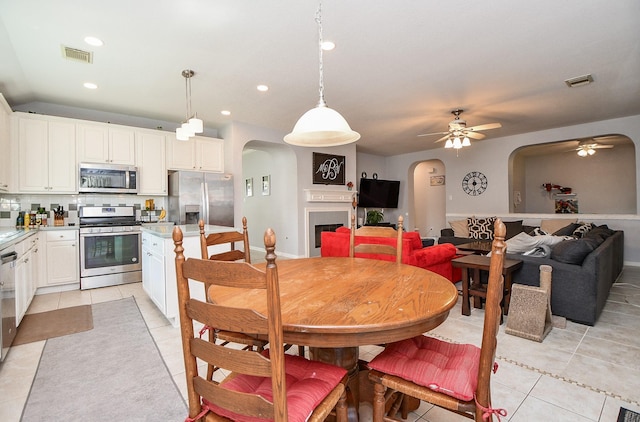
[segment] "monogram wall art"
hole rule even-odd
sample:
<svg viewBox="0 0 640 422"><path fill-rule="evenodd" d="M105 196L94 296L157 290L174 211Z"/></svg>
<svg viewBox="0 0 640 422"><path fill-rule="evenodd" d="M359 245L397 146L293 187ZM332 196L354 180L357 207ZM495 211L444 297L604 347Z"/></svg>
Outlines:
<svg viewBox="0 0 640 422"><path fill-rule="evenodd" d="M345 166L346 160L345 156L320 153L313 152L313 184L336 185L345 185Z"/></svg>

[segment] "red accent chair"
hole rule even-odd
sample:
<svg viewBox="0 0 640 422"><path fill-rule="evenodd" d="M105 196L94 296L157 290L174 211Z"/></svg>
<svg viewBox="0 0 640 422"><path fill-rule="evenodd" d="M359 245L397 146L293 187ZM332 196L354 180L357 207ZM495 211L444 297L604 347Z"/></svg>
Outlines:
<svg viewBox="0 0 640 422"><path fill-rule="evenodd" d="M421 239L418 232L403 232L402 263L417 266L437 273L454 282L458 281L454 277L451 261L456 255L456 247L451 244L440 244L423 248ZM349 257L350 237L350 229L345 227L340 227L334 232L321 232L321 257ZM356 257L368 258L395 261L394 256L378 254L364 254L356 253ZM377 242L395 246L395 238L369 238L368 243ZM357 235L354 242L357 246L361 241Z"/></svg>

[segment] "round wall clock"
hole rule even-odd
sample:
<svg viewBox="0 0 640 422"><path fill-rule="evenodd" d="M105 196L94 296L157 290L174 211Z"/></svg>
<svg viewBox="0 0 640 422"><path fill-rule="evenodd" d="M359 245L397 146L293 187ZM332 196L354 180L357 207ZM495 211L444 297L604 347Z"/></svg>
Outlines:
<svg viewBox="0 0 640 422"><path fill-rule="evenodd" d="M468 194L474 196L482 194L486 190L488 183L486 176L481 172L471 171L463 178L462 185L463 190Z"/></svg>

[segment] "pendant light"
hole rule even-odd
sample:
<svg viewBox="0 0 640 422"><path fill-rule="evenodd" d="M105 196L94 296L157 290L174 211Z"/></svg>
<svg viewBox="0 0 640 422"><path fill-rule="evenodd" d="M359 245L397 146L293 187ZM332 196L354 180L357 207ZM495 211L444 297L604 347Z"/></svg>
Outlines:
<svg viewBox="0 0 640 422"><path fill-rule="evenodd" d="M321 10L321 2L316 15L316 21L318 25L319 39L319 101L316 107L308 111L298 120L293 129L294 130L283 138L285 142L296 146L317 147L328 147L348 144L356 141L360 138L360 134L352 130L346 120L336 111L328 107L324 99L323 64L323 54L322 43L323 45Z"/></svg>
<svg viewBox="0 0 640 422"><path fill-rule="evenodd" d="M184 121L176 130L176 139L178 140L185 141L199 133L203 133L203 121L197 117L197 114L191 114L191 79L195 74L194 70L184 69L181 74L185 79L186 102L187 106L185 123Z"/></svg>

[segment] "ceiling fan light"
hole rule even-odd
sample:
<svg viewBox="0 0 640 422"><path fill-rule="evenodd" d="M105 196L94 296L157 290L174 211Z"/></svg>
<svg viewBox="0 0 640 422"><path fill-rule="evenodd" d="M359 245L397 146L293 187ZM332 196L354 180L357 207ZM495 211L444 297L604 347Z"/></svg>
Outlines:
<svg viewBox="0 0 640 422"><path fill-rule="evenodd" d="M290 133L284 137L284 141L292 145L311 147L328 147L348 144L356 141L360 138L360 134L352 130L346 120L336 111L324 105L319 105L301 116Z"/></svg>
<svg viewBox="0 0 640 422"><path fill-rule="evenodd" d="M581 157L586 157L588 155L586 150L582 149L581 149L576 153Z"/></svg>
<svg viewBox="0 0 640 422"><path fill-rule="evenodd" d="M466 147L471 145L469 138L466 136L465 136L462 142L462 147Z"/></svg>
<svg viewBox="0 0 640 422"><path fill-rule="evenodd" d="M453 148L458 149L462 148L462 144L460 139L459 137L455 137L453 141Z"/></svg>
<svg viewBox="0 0 640 422"><path fill-rule="evenodd" d="M446 142L444 148L453 148L453 142L450 137Z"/></svg>
<svg viewBox="0 0 640 422"><path fill-rule="evenodd" d="M201 119L197 118L197 115L194 115L194 117L190 118L188 122L190 126L194 133L195 134L203 133L203 122Z"/></svg>
<svg viewBox="0 0 640 422"><path fill-rule="evenodd" d="M596 151L594 150L596 149L590 148L587 151L588 155L592 155L595 154Z"/></svg>
<svg viewBox="0 0 640 422"><path fill-rule="evenodd" d="M176 139L180 141L187 141L189 140L189 136L187 132L181 127L178 127L176 130Z"/></svg>

